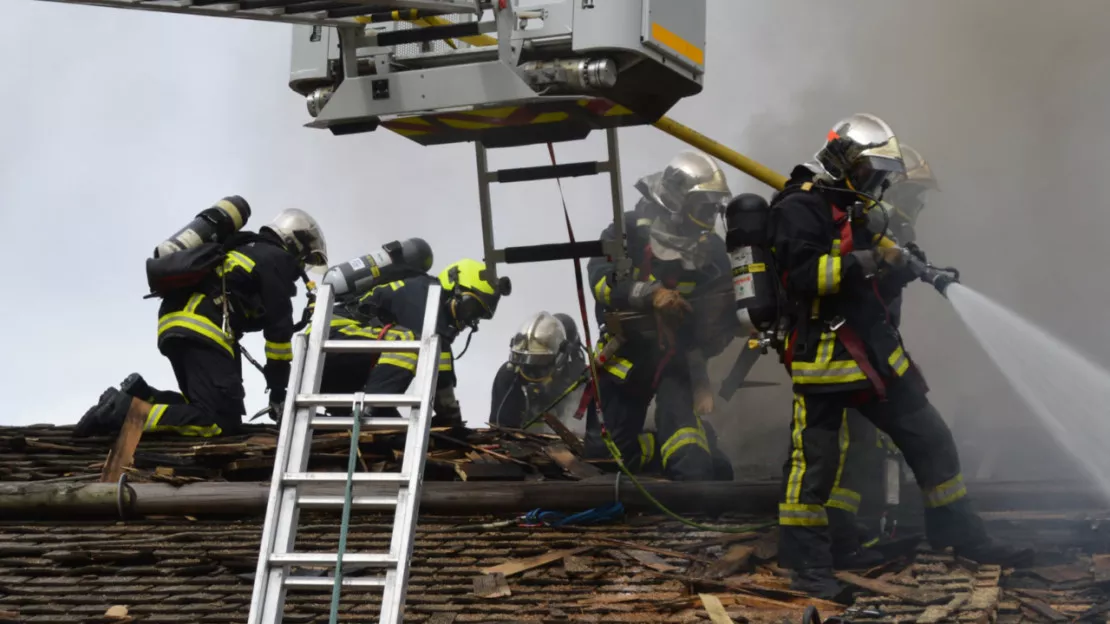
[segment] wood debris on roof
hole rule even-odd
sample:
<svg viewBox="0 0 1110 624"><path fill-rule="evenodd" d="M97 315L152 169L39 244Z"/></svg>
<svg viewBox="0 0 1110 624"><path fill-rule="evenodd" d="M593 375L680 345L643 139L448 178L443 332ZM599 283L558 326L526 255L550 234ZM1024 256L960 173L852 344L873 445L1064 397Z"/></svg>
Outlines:
<svg viewBox="0 0 1110 624"><path fill-rule="evenodd" d="M656 516L631 516L622 523L577 529L525 526L496 517L422 515L416 538L406 622L435 624L487 622L709 622L763 623L800 622L805 607L815 605L823 618L839 615L859 623L1023 622L1105 621L1110 613L1110 583L1107 556L1058 551L1048 565L1024 571L1005 570L919 549L878 569L841 575L852 585L870 587L858 590L850 606L815 600L789 589L788 574L775 566L774 532L758 529L737 536L694 530ZM107 610L121 605L135 623L243 622L249 605L260 531L260 520L220 521L155 518L124 522L0 523L0 612L26 623L106 622ZM387 549L391 524L387 516L359 515L352 523L349 546L360 551ZM327 622L330 591L289 593L286 622L308 624ZM329 516L305 515L297 550L325 552L336 548L337 528ZM344 590L344 622L376 622L378 595ZM735 525L760 520L747 515L716 519Z"/></svg>
<svg viewBox="0 0 1110 624"><path fill-rule="evenodd" d="M616 470L613 461L586 461L576 457L556 435L531 434L509 429L436 429L432 430L425 471L425 480L479 480L576 479ZM270 478L277 441L276 426L247 426L242 434L205 440L171 435L144 434L135 453L133 469L128 472L130 482L159 481L180 485L201 481L252 481ZM29 427L0 427L0 452L6 459L0 463L0 481L34 481L65 478L73 480L92 479L99 475L114 439L101 437L73 438L71 426L38 425ZM398 470L404 447L404 429L361 434L359 440L361 470ZM313 443L310 469L316 471L346 471L350 432L316 432Z"/></svg>

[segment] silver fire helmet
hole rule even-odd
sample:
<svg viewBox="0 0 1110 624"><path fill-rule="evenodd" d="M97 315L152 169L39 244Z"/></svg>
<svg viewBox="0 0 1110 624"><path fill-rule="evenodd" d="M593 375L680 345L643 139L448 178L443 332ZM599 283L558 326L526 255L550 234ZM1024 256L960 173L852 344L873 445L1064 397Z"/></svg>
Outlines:
<svg viewBox="0 0 1110 624"><path fill-rule="evenodd" d="M882 227L881 223L887 223L887 231L900 245L916 241L915 225L926 203L925 197L929 191L940 189L929 165L917 150L907 145L902 145L901 149L906 167L906 175L900 182L894 185L886 196L887 200L882 202L883 214L871 217L879 220L877 226L873 226L872 231Z"/></svg>
<svg viewBox="0 0 1110 624"><path fill-rule="evenodd" d="M906 171L905 178L903 183L908 184L912 184L935 190L939 190L939 185L929 164L920 153L920 152L908 145L902 144L901 150Z"/></svg>
<svg viewBox="0 0 1110 624"><path fill-rule="evenodd" d="M553 316L562 323L566 337L566 342L573 344L577 344L580 340L576 322L572 317L564 313L555 313Z"/></svg>
<svg viewBox="0 0 1110 624"><path fill-rule="evenodd" d="M826 144L815 156L820 165L834 180L843 181L853 190L871 197L877 196L885 187L900 181L905 177L906 169L898 140L890 126L874 114L858 113L837 122L827 136Z"/></svg>
<svg viewBox="0 0 1110 624"><path fill-rule="evenodd" d="M563 323L550 313L540 312L528 320L518 331L510 341L510 361L525 380L532 382L543 381L550 377L563 362L567 338Z"/></svg>
<svg viewBox="0 0 1110 624"><path fill-rule="evenodd" d="M291 208L282 211L268 224L260 229L270 231L280 238L287 249L310 267L324 268L327 264L327 254L326 241L321 229L314 218L304 211L296 208Z"/></svg>
<svg viewBox="0 0 1110 624"><path fill-rule="evenodd" d="M715 160L703 153L695 151L684 151L675 156L662 171L645 177L638 181L636 186L641 193L665 212L664 216L670 221L674 231L693 230L711 230L720 207L730 198L731 194L723 171Z"/></svg>

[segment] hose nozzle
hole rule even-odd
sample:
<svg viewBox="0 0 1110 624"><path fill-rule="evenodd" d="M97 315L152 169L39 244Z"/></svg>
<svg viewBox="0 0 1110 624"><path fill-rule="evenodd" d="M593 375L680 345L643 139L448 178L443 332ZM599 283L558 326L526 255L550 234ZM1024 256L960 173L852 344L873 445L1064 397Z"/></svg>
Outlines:
<svg viewBox="0 0 1110 624"><path fill-rule="evenodd" d="M917 245L910 243L904 250L911 268L916 276L923 281L933 285L942 296L946 296L946 290L953 283L959 283L960 275L958 269L951 267L937 267L927 261L924 253Z"/></svg>

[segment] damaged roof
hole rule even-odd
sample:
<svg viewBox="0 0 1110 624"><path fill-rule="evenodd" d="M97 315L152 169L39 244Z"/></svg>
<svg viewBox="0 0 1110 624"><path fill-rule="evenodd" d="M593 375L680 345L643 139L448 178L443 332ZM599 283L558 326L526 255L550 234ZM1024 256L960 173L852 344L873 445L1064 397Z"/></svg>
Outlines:
<svg viewBox="0 0 1110 624"><path fill-rule="evenodd" d="M775 566L776 538L771 513L718 515L703 521L751 528L738 535L691 529L656 513L628 515L621 521L588 527L530 526L517 513L453 515L422 513L416 539L405 621L444 624L471 622L800 622L805 608L814 604L825 618L842 612L854 622L1022 622L1105 621L1110 613L1110 554L1110 543L1099 531L1104 512L1063 512L986 514L992 533L1010 539L1031 539L1049 547L1049 557L1032 571L1001 570L914 548L916 540L906 539L903 553L883 567L841 576L856 592L851 607L815 600L789 590L786 573ZM76 521L38 519L0 520L0 622L83 622L216 623L246 620L262 526L258 514L220 519L182 515ZM437 433L430 451L429 479L510 479L524 483L488 483L494 487L528 487L531 481L552 481L585 486L593 473L608 470L550 450L559 441L550 437L491 431ZM150 486L182 493L198 483L268 479L276 429L252 427L243 436L207 440L145 435L136 454L136 468L129 473L134 482L164 481ZM68 427L0 428L0 482L83 482L97 478L111 439L71 439ZM297 551L334 551L338 532L336 516L304 512L298 537ZM358 513L352 520L349 550L385 550L388 546L390 517ZM285 623L327 623L330 592L289 592ZM344 589L344 622L376 622L378 594ZM314 457L319 469L344 469L347 435L317 436ZM395 461L393 437L359 438L366 468ZM912 520L899 529L904 536L913 536ZM469 486L442 482L437 487Z"/></svg>

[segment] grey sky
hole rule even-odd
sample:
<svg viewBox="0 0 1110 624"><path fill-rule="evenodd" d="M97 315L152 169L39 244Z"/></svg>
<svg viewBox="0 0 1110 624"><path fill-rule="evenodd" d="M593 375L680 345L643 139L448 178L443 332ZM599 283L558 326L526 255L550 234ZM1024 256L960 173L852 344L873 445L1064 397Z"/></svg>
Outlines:
<svg viewBox="0 0 1110 624"><path fill-rule="evenodd" d="M0 211L15 267L1 313L9 335L2 378L8 398L2 423L73 422L106 386L137 370L157 385L174 386L171 368L155 349L156 300L144 300L143 260L155 245L221 196L239 193L252 203L256 228L284 207L297 206L313 213L325 229L332 261L342 261L395 238L420 235L434 246L437 270L457 257L481 257L472 145L422 147L387 131L344 137L301 127L308 119L302 98L288 89L289 26L86 7L20 0L0 3L0 55L7 96L0 119ZM861 109L880 115L931 161L943 184L919 223L920 242L935 260L960 266L965 282L1042 324L1103 363L1110 361L1110 337L1104 329L1110 285L1102 270L1110 221L1104 172L1110 149L1105 111L1110 110L1110 58L1105 41L1110 19L1104 0L1036 1L710 0L707 89L675 107L672 116L782 171L813 154L834 120ZM943 412L980 423L1027 422L1030 417L937 294L919 284L907 295L906 342L929 376L933 400ZM514 290L459 364L459 397L468 422L481 423L488 416L489 386L515 326L539 308L577 314L570 263L507 266ZM715 417L741 464L762 461L759 450L785 445L789 391L786 387L744 391ZM564 241L560 200L553 181L493 189L499 245ZM633 205L635 178L663 165L683 144L651 128L621 130L625 195ZM609 216L605 180L564 182L578 237L595 237ZM561 161L601 156L603 135L556 147ZM538 146L493 154L492 163L540 164L547 154ZM261 376L247 368L248 410L264 405ZM733 192L767 190L729 169ZM784 381L774 361L759 364L756 377ZM260 338L251 336L246 344L260 356Z"/></svg>

